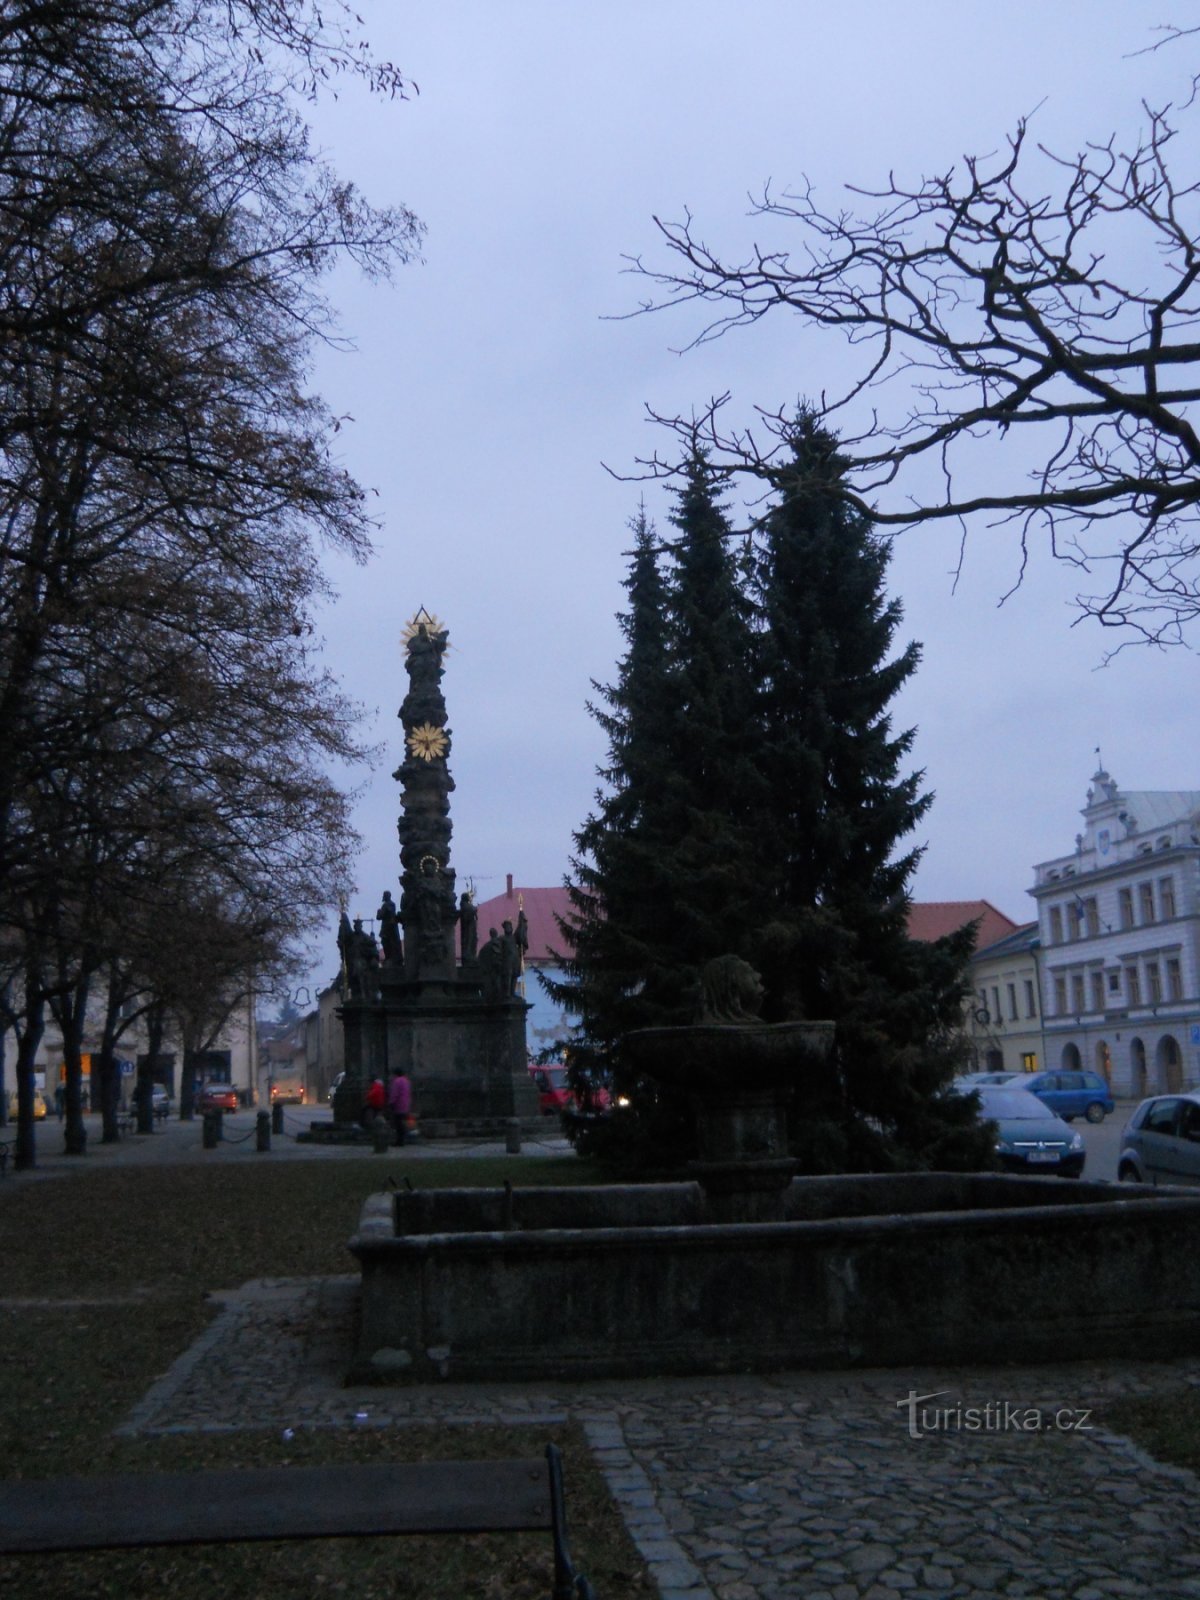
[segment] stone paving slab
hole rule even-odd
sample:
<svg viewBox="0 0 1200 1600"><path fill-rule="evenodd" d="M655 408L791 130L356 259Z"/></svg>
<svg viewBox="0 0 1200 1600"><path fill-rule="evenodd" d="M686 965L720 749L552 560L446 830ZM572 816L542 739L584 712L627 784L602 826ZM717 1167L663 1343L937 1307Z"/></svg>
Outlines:
<svg viewBox="0 0 1200 1600"><path fill-rule="evenodd" d="M1156 1464L1128 1442L1105 1432L1090 1414L1115 1395L1200 1383L1200 1358L1155 1364L1110 1362L1030 1368L787 1373L767 1376L610 1382L346 1388L339 1381L352 1346L359 1280L350 1277L261 1281L220 1296L221 1311L208 1331L145 1396L121 1427L129 1433L247 1428L452 1426L479 1423L545 1425L578 1418L663 1600L1114 1600L1118 1597L1200 1600L1200 1543L1194 1536L1199 1486L1191 1474Z"/></svg>

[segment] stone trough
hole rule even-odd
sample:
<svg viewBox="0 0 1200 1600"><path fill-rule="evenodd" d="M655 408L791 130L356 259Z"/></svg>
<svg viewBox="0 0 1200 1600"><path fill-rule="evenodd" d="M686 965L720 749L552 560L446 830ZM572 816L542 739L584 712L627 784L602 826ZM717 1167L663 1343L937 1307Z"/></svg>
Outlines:
<svg viewBox="0 0 1200 1600"><path fill-rule="evenodd" d="M1157 1357L1193 1352L1200 1336L1200 1197L1190 1192L1015 1176L924 1174L794 1179L782 1195L778 1221L713 1222L709 1199L696 1183L591 1188L399 1191L369 1198L350 1248L362 1266L362 1318L353 1381L568 1379L827 1367L1028 1362L1102 1356Z"/></svg>

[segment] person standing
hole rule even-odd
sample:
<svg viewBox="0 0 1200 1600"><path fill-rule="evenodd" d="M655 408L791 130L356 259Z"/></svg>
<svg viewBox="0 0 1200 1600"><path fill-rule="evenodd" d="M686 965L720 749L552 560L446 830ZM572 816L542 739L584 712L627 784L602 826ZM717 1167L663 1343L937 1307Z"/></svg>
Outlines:
<svg viewBox="0 0 1200 1600"><path fill-rule="evenodd" d="M401 1071L392 1078L388 1093L388 1102L393 1118L395 1130L395 1144L402 1147L405 1143L412 1100L411 1083L407 1076Z"/></svg>
<svg viewBox="0 0 1200 1600"><path fill-rule="evenodd" d="M367 1089L362 1114L363 1126L369 1129L375 1117L383 1113L386 1102L385 1092L381 1079L374 1077Z"/></svg>

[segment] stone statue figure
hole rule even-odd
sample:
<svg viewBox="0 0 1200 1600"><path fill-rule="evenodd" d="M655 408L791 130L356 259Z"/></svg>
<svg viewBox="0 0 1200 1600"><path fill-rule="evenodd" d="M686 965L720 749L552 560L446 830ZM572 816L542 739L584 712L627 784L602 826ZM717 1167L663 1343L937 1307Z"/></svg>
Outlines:
<svg viewBox="0 0 1200 1600"><path fill-rule="evenodd" d="M443 921L443 889L439 862L435 856L427 853L422 859L414 887L416 903L416 923L418 935L419 970L427 972L434 970L443 957L446 933ZM450 900L451 916L453 913L453 898L451 894Z"/></svg>
<svg viewBox="0 0 1200 1600"><path fill-rule="evenodd" d="M374 937L362 928L361 918L355 918L352 928L344 912L339 923L338 944L346 976L347 997L372 1000L378 997L378 980L379 956Z"/></svg>
<svg viewBox="0 0 1200 1600"><path fill-rule="evenodd" d="M699 977L699 994L695 1020L702 1023L734 1024L759 1021L763 996L763 987L758 973L747 963L732 953L709 960L701 970Z"/></svg>
<svg viewBox="0 0 1200 1600"><path fill-rule="evenodd" d="M403 950L399 916L390 891L385 890L377 915L380 931L380 941L384 963L399 968L403 961Z"/></svg>
<svg viewBox="0 0 1200 1600"><path fill-rule="evenodd" d="M523 959L527 956L529 943L527 918L522 907L519 911L514 934L515 941Z"/></svg>
<svg viewBox="0 0 1200 1600"><path fill-rule="evenodd" d="M477 959L477 943L478 937L477 912L470 890L463 892L460 899L459 911L461 956L463 964L474 964Z"/></svg>
<svg viewBox="0 0 1200 1600"><path fill-rule="evenodd" d="M500 940L501 948L501 962L503 997L507 999L515 995L521 971L521 954L514 934L513 925L509 919L502 922L503 933Z"/></svg>
<svg viewBox="0 0 1200 1600"><path fill-rule="evenodd" d="M507 997L504 985L504 952L500 937L496 929L490 928L488 941L479 952L478 960L481 972L483 1000L493 1002L502 1000Z"/></svg>

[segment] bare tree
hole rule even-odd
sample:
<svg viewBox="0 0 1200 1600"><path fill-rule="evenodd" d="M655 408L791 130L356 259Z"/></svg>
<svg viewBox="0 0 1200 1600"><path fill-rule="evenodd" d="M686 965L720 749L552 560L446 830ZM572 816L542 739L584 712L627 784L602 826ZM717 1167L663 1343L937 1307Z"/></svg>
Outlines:
<svg viewBox="0 0 1200 1600"><path fill-rule="evenodd" d="M980 518L1015 529L1025 557L1036 532L1045 532L1054 554L1088 575L1077 601L1085 614L1159 642L1176 641L1200 612L1200 445L1194 419L1200 392L1200 175L1189 171L1175 130L1192 111L1144 107L1144 130L1128 150L1112 139L1064 159L1033 143L1023 122L999 156L965 159L959 167L908 187L893 175L879 191L856 189L864 214L823 208L810 186L778 197L767 191L752 212L771 236L784 228L789 248L758 247L734 263L707 247L690 215L680 222L655 221L673 260L663 264L635 258L632 269L658 286L643 311L696 303L710 314L694 345L788 312L806 326L843 332L856 366L842 391L806 400L818 417L836 423L850 465L845 492L883 527L945 520L965 526ZM767 477L784 454L793 412L761 408L750 427L728 424L724 395L700 418L660 417L690 443L699 435L719 463ZM652 474L669 474L674 456L642 463Z"/></svg>

